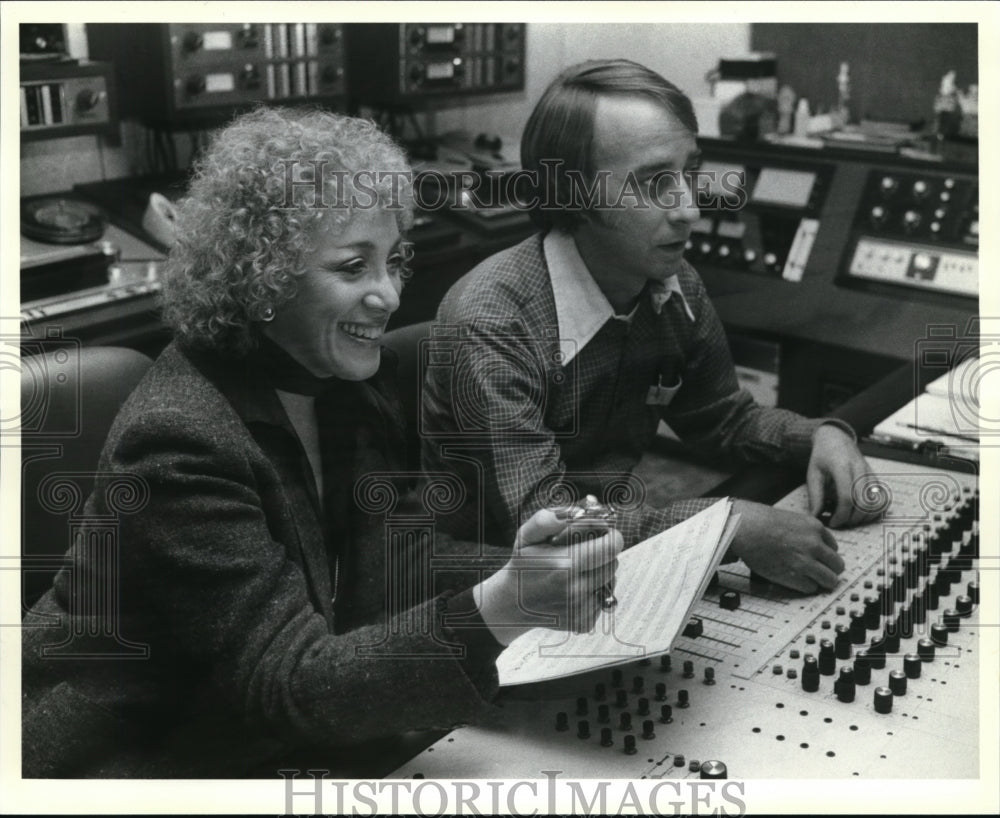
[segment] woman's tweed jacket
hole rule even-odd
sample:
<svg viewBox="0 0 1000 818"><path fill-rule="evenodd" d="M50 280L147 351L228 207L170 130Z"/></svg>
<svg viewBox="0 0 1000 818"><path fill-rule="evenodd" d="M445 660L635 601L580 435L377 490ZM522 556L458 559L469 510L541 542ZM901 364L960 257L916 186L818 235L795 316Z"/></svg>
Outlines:
<svg viewBox="0 0 1000 818"><path fill-rule="evenodd" d="M433 570L418 537L387 537L387 523L398 522L403 504L385 507L391 484L371 474L399 468L393 453L402 445L386 361L378 375L358 388L356 475L374 479L367 498L348 503L350 542L337 560L327 551L314 482L305 455L276 395L247 365L169 346L124 405L109 434L82 528L53 587L23 620L23 773L25 777L141 776L146 777L238 776L281 768L280 759L310 747L310 766L336 770L360 742L411 728L449 726L488 717L496 687L496 643L444 625L442 614L468 611L471 581L469 572ZM456 555L475 558L480 547L432 537L434 559L454 566ZM404 584L419 605L390 619L386 612ZM422 525L418 511L400 527L406 532ZM109 543L117 542L118 561L109 560ZM467 647L460 661L453 658L457 643Z"/></svg>

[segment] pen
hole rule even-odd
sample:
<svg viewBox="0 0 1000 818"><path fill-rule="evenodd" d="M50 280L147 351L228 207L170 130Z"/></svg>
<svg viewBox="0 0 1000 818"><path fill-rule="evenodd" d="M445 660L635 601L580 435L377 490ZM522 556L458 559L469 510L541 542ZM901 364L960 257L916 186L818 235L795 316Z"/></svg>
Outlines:
<svg viewBox="0 0 1000 818"><path fill-rule="evenodd" d="M921 426L915 424L905 423L904 426L919 432L923 432L929 434L938 434L974 443L979 443L979 438L955 432L939 429Z"/></svg>

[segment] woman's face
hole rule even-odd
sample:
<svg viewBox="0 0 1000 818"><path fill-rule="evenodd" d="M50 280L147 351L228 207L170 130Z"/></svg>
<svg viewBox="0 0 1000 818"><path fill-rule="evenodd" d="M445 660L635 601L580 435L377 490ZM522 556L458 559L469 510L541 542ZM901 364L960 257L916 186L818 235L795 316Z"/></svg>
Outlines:
<svg viewBox="0 0 1000 818"><path fill-rule="evenodd" d="M263 325L263 332L317 377L337 376L346 380L363 380L375 374L380 362L380 340L390 315L398 308L405 257L394 213L380 209L357 211L342 229L330 228L325 220L316 227L315 249L303 257L304 273L298 277L295 297L277 309L274 319Z"/></svg>

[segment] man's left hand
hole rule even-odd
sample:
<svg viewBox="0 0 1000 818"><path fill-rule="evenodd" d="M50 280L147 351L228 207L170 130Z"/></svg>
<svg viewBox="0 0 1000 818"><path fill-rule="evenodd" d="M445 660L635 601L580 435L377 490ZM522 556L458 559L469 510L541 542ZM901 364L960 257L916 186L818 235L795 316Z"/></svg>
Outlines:
<svg viewBox="0 0 1000 818"><path fill-rule="evenodd" d="M867 510L856 505L854 501L854 493L857 483L870 473L870 468L851 437L841 429L831 424L826 424L819 427L814 434L812 450L806 478L810 512L813 516L819 516L824 509L832 509L829 526L833 528L850 527L873 521L882 513L883 509Z"/></svg>

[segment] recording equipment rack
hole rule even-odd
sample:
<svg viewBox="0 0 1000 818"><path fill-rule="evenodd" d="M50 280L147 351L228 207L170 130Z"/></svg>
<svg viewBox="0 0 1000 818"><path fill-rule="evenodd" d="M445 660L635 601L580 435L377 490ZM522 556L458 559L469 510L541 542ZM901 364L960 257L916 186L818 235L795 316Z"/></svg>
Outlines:
<svg viewBox="0 0 1000 818"><path fill-rule="evenodd" d="M834 533L846 566L835 592L810 596L796 594L752 576L741 564L725 565L695 610L698 637L681 636L668 654L578 676L502 691L497 725L459 728L404 765L390 777L465 778L542 778L544 770L558 770L568 778L976 778L979 774L979 680L978 490L976 476L870 458L878 477L863 492L864 503L886 510L880 522ZM802 486L775 506L801 512L807 508Z"/></svg>

